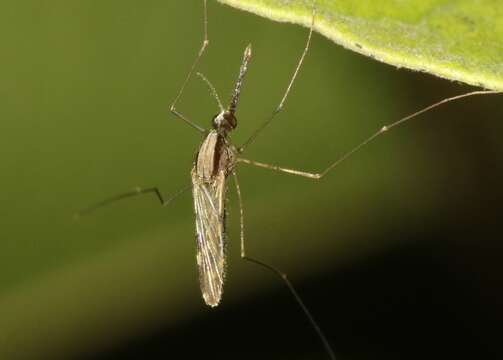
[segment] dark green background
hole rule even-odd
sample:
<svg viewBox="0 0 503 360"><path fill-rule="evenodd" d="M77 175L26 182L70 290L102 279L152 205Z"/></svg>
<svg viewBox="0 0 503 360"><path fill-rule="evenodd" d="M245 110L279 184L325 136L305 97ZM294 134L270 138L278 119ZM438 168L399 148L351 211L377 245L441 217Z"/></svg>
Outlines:
<svg viewBox="0 0 503 360"><path fill-rule="evenodd" d="M192 160L201 136L169 114L169 108L202 40L202 1L52 1L3 2L0 6L0 165L1 205L0 236L0 355L1 359L112 358L156 358L155 350L168 356L182 350L189 359L203 352L210 358L243 356L251 349L265 359L324 352L280 282L271 275L239 260L238 209L234 190L229 191L229 269L223 303L214 311L204 306L199 292L195 262L194 225L189 192L167 208L161 208L153 197L146 196L114 204L76 222L71 219L75 211L105 197L140 186L159 186L166 195L188 184ZM498 226L501 212L502 104L500 96L465 99L422 116L377 140L318 182L245 166L239 169L244 200L249 254L282 268L299 287L341 358L392 358L399 340L377 340L373 336L387 327L384 319L404 316L386 301L389 312L379 318L381 307L351 308L362 295L339 284L351 278L340 275L364 267L370 276L360 285L373 287L364 297L367 302L384 290L399 309L400 288L414 289L419 278L424 292L409 301L420 306L423 300L436 309L434 280L438 275L427 266L432 262L452 275L445 283L467 277L472 285L448 294L449 303L459 298L457 318L481 319L476 312L482 309L491 320L499 293L492 279L501 274ZM317 35L285 109L249 149L248 158L316 172L383 125L437 100L471 90L465 86L384 65L342 49ZM246 44L253 43L253 55L238 110L238 128L231 138L238 145L276 108L305 42L307 30L296 26L274 23L209 1L209 48L199 68L213 83L227 102ZM217 109L204 84L198 78L190 83L178 108L199 124L208 126ZM400 262L377 261L403 250L419 262L410 269L418 279L410 280ZM396 357L418 354L416 347L428 350L428 325L423 334L411 334L411 345ZM372 325L367 335L350 338L358 313ZM492 348L488 341L475 342L474 352L489 354ZM401 276L397 286L376 286L390 276ZM385 277L377 271L365 267L376 262L386 268ZM467 306L460 294L468 294L479 305ZM477 329L473 339L488 339ZM469 322L467 329L484 328Z"/></svg>

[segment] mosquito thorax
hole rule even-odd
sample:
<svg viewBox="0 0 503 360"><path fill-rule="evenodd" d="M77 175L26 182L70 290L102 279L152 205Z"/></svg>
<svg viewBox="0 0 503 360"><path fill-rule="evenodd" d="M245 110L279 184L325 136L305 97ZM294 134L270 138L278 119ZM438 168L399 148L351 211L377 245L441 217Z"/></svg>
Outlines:
<svg viewBox="0 0 503 360"><path fill-rule="evenodd" d="M220 132L228 132L234 129L237 125L237 120L233 113L229 111L223 111L216 115L215 115L212 121L212 125L214 129Z"/></svg>

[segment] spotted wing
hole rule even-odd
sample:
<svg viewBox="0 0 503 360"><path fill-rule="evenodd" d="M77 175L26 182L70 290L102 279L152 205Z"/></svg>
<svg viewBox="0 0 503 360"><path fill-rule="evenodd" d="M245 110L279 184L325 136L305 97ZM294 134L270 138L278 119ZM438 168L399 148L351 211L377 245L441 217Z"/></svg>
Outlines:
<svg viewBox="0 0 503 360"><path fill-rule="evenodd" d="M193 172L192 178L193 182L193 194L196 219L196 228L197 260L201 290L203 298L206 304L214 307L218 305L222 295L225 272L225 245L224 241L225 231L225 176L223 170L209 182L201 181L199 177Z"/></svg>

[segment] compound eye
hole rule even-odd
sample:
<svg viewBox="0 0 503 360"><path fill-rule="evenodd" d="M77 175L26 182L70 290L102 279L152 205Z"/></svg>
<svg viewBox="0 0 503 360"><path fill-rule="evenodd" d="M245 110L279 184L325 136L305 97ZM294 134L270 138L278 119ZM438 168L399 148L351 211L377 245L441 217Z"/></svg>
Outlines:
<svg viewBox="0 0 503 360"><path fill-rule="evenodd" d="M237 120L235 116L233 114L229 113L228 113L226 114L225 115L225 119L229 127L232 129L236 128L237 124Z"/></svg>

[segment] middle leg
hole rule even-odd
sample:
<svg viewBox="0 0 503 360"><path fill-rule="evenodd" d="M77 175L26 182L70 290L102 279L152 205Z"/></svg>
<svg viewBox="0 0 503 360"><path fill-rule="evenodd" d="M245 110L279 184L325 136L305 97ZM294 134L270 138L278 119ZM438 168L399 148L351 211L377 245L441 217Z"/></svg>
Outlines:
<svg viewBox="0 0 503 360"><path fill-rule="evenodd" d="M233 175L239 204L240 214L240 229L241 251L241 257L242 259L260 266L270 271L280 278L288 288L290 292L306 317L322 342L325 349L330 359L335 360L335 355L332 348L325 335L314 318L296 290L288 278L286 274L275 267L255 258L249 257L246 253L245 247L244 222L244 213L241 192L237 175L235 171L233 171Z"/></svg>

